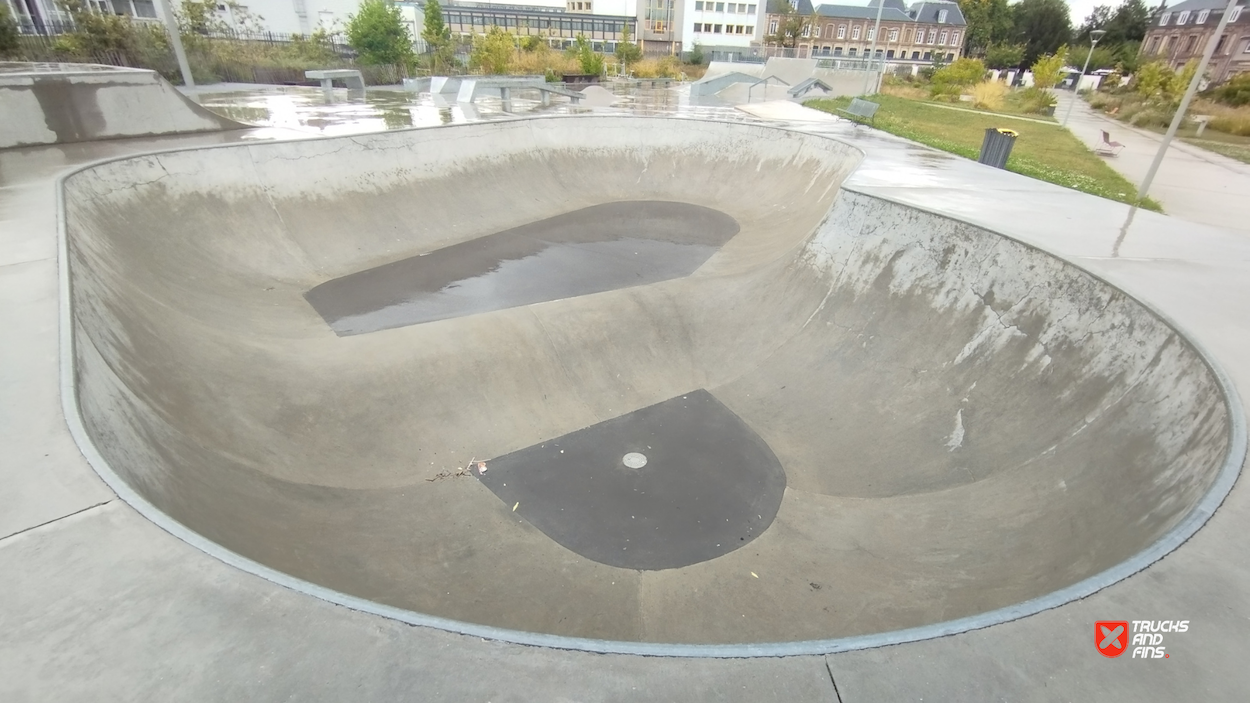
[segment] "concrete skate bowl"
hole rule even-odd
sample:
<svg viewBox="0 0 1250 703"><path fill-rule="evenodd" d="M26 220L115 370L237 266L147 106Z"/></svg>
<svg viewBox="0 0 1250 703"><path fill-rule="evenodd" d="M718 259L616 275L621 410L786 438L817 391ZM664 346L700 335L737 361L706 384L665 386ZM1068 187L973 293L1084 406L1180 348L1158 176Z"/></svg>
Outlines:
<svg viewBox="0 0 1250 703"><path fill-rule="evenodd" d="M1240 429L1218 374L1186 338L1132 298L1072 265L998 234L841 187L863 155L836 140L750 125L634 117L572 117L512 121L319 140L174 151L104 162L68 176L63 185L73 363L71 425L81 414L84 449L115 489L161 525L234 564L332 601L414 622L501 639L610 651L739 655L831 650L958 631L1053 606L1129 575L1181 542L1211 513Z"/></svg>
<svg viewBox="0 0 1250 703"><path fill-rule="evenodd" d="M188 99L154 71L89 64L0 62L0 134L0 148L4 148L134 137L241 129L248 126L210 112Z"/></svg>

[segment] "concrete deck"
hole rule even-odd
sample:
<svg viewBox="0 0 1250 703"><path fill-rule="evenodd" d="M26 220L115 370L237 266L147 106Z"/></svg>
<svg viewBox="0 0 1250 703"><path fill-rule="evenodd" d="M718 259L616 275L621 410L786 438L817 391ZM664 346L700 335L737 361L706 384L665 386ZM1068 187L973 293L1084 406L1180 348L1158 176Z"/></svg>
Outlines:
<svg viewBox="0 0 1250 703"><path fill-rule="evenodd" d="M166 534L112 496L79 455L60 415L57 378L57 279L53 176L93 158L178 144L212 143L222 136L161 142L125 142L0 152L5 237L0 252L6 304L0 314L16 345L5 345L0 373L6 397L23 399L3 406L4 477L4 504L20 508L5 514L0 542L0 627L0 696L7 700L182 699L310 699L537 700L912 700L1181 699L1200 691L1206 700L1239 700L1248 681L1238 657L1250 608L1244 533L1248 519L1244 487L1236 487L1212 520L1180 549L1140 573L1074 603L1005 624L934 640L828 656L718 661L594 655L497 643L418 627L342 608L241 572ZM1245 388L1250 378L1247 278L1250 247L1237 235L1143 212L1122 232L1127 208L953 158L838 121L790 111L781 118L803 132L836 136L864 149L868 156L842 185L857 193L944 214L1004 233L1073 261L1177 319ZM1168 638L1169 660L1104 660L1089 643L1094 620L1188 619L1190 632Z"/></svg>

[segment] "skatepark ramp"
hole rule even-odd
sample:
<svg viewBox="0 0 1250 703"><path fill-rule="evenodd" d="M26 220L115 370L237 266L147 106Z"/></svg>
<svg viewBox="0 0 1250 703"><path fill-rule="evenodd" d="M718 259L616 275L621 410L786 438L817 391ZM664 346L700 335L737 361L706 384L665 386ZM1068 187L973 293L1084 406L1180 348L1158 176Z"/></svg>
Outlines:
<svg viewBox="0 0 1250 703"><path fill-rule="evenodd" d="M254 143L135 156L87 167L63 180L73 401L102 474L148 516L234 564L334 601L460 632L561 646L612 649L612 642L712 645L827 640L932 626L1044 598L1134 558L1187 518L1212 485L1232 442L1230 411L1216 373L1183 335L1122 291L1074 266L1002 235L844 187L863 155L852 146L818 136L746 124L595 115L519 120L282 143Z"/></svg>
<svg viewBox="0 0 1250 703"><path fill-rule="evenodd" d="M87 64L41 64L0 62L0 137L0 148L246 128L247 126L213 113L192 102L154 71Z"/></svg>

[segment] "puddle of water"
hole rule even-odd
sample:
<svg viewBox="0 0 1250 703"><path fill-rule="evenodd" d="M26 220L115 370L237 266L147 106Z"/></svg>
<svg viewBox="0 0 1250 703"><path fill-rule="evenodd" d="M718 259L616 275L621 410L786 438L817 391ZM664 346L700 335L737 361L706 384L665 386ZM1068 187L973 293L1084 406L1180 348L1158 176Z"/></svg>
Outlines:
<svg viewBox="0 0 1250 703"><path fill-rule="evenodd" d="M690 275L740 230L736 220L718 211L681 202L633 201L597 205L330 280L306 292L306 299L340 337L658 282Z"/></svg>

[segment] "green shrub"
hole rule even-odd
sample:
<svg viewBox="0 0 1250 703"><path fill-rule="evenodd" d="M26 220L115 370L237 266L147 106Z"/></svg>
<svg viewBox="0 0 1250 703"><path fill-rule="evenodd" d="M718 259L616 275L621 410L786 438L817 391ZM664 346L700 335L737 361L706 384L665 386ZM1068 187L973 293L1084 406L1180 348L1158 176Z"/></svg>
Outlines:
<svg viewBox="0 0 1250 703"><path fill-rule="evenodd" d="M1250 105L1250 72L1246 72L1237 75L1223 85L1211 92L1214 100L1230 106L1237 107Z"/></svg>
<svg viewBox="0 0 1250 703"><path fill-rule="evenodd" d="M981 82L986 73L985 64L978 59L962 58L936 70L931 79L931 94L935 97L952 97L957 98L964 89Z"/></svg>
<svg viewBox="0 0 1250 703"><path fill-rule="evenodd" d="M1054 87L1058 82L1062 74L1063 69L1066 63L1067 49L1066 45L1060 47L1055 53L1039 57L1031 68L1035 88L1048 89Z"/></svg>
<svg viewBox="0 0 1250 703"><path fill-rule="evenodd" d="M594 51L591 43L584 35L579 34L569 51L578 61L583 74L590 75L603 75L605 67L604 56Z"/></svg>
<svg viewBox="0 0 1250 703"><path fill-rule="evenodd" d="M479 69L484 73L494 75L507 74L509 66L516 52L516 45L514 36L500 27L492 26L485 35L474 37L473 47L470 57L470 68Z"/></svg>
<svg viewBox="0 0 1250 703"><path fill-rule="evenodd" d="M364 0L359 7L358 12L350 16L346 28L346 34L349 45L358 52L360 63L368 65L396 64L410 66L416 62L412 47L412 39L397 7L386 0Z"/></svg>
<svg viewBox="0 0 1250 703"><path fill-rule="evenodd" d="M10 13L7 4L0 3L0 57L16 55L19 49L19 35L16 21Z"/></svg>
<svg viewBox="0 0 1250 703"><path fill-rule="evenodd" d="M1020 94L1020 107L1023 112L1031 114L1040 114L1045 112L1054 107L1056 103L1056 99L1047 91L1035 85L1021 89Z"/></svg>

